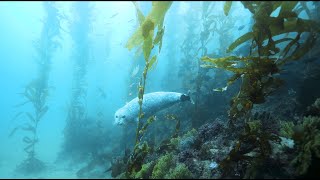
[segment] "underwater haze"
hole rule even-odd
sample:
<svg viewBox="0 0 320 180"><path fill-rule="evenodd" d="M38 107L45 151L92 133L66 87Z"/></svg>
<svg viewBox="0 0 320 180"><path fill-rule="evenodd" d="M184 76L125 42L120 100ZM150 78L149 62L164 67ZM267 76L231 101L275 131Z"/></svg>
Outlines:
<svg viewBox="0 0 320 180"><path fill-rule="evenodd" d="M196 2L172 1L115 1L111 2L85 1L63 1L4 2L0 3L0 81L1 87L0 100L0 178L87 178L172 179L265 178L290 178L319 177L320 148L320 3L316 1L200 1Z"/></svg>

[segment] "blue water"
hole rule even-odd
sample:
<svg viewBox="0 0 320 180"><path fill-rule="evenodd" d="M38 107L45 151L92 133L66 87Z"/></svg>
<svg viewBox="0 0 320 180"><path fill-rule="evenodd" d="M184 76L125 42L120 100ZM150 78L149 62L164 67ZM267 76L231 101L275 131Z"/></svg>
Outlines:
<svg viewBox="0 0 320 180"><path fill-rule="evenodd" d="M113 148L121 137L123 128L113 125L115 111L121 107L127 102L128 90L130 85L128 80L132 75L132 64L139 60L139 71L135 76L136 80L141 77L144 62L143 58L135 58L135 51L129 51L125 45L138 26L136 11L132 2L56 2L52 4L64 18L60 18L60 38L56 38L60 46L53 51L49 57L51 61L48 80L49 88L49 94L46 103L49 109L37 126L37 133L39 140L35 147L38 159L44 162L50 168L44 173L30 176L16 173L15 169L27 156L23 149L25 145L22 139L25 135L25 131L19 130L10 138L7 137L14 128L28 121L27 116L22 115L12 121L16 114L20 112L33 112L35 108L29 103L23 106L14 107L26 100L20 95L28 83L38 76L38 67L34 59L38 54L33 42L45 37L41 35L47 13L44 7L44 2L0 2L0 88L0 178L21 178L26 177L41 178L77 178L76 172L87 162L70 165L55 163L64 141L64 130L69 109L72 105L71 100L75 65L77 58L87 54L86 58L87 64L84 78L86 93L86 115L92 119L99 118L99 112L103 114L103 127L108 130L107 134L112 134L105 137L104 148ZM179 68L171 68L172 74L168 77L168 70L170 66L180 67L182 54L179 49L186 36L186 32L188 20L191 16L200 17L199 13L190 13L192 9L201 9L201 2L174 2L168 11L165 18L165 30L161 52L158 56L158 61L156 67L148 75L145 93L157 91L176 91L186 93L187 89L181 84L181 77L177 76ZM232 16L237 18L236 24L230 28L231 38L230 44L237 37L245 33L251 28L250 21L251 14L238 2L234 2ZM219 35L214 35L207 45L211 51L218 52L219 44ZM142 11L145 15L151 10L151 2L139 2ZM83 24L89 24L88 28L71 31L72 24L78 17L81 22L78 27L87 27ZM216 2L216 13L223 13L223 2ZM90 8L76 12L75 7L77 3ZM77 13L89 13L87 19ZM201 26L196 26L193 30L201 32ZM101 97L100 90L105 93L105 97ZM240 25L245 25L243 29L237 30ZM109 171L104 177L111 177ZM53 23L47 28L55 28ZM86 47L80 51L79 46ZM132 86L137 87L137 83Z"/></svg>

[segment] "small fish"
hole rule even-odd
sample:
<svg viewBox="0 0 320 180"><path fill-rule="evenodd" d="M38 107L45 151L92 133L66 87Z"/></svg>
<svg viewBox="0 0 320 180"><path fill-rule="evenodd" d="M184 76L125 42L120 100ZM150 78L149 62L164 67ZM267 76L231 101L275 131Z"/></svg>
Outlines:
<svg viewBox="0 0 320 180"><path fill-rule="evenodd" d="M119 14L117 13L116 13L109 18L113 18Z"/></svg>
<svg viewBox="0 0 320 180"><path fill-rule="evenodd" d="M221 92L226 91L228 86L226 86L222 88L216 88L212 90L214 91Z"/></svg>
<svg viewBox="0 0 320 180"><path fill-rule="evenodd" d="M131 77L137 76L136 75L139 71L139 65L137 65L132 72Z"/></svg>
<svg viewBox="0 0 320 180"><path fill-rule="evenodd" d="M242 30L245 26L246 25L242 25L238 27L238 31Z"/></svg>

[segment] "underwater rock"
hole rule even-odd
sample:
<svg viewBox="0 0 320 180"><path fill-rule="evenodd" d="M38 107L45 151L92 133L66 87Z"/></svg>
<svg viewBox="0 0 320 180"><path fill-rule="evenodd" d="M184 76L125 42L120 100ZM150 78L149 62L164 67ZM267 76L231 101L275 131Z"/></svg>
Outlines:
<svg viewBox="0 0 320 180"><path fill-rule="evenodd" d="M218 167L218 164L215 162L211 162L209 166L210 169L214 169Z"/></svg>
<svg viewBox="0 0 320 180"><path fill-rule="evenodd" d="M30 157L25 160L19 165L17 167L15 170L15 172L25 175L29 175L38 174L43 172L47 169L45 163L38 159L34 157Z"/></svg>
<svg viewBox="0 0 320 180"><path fill-rule="evenodd" d="M194 143L196 139L194 136L191 136L184 138L180 140L178 147L180 150L183 150L191 148Z"/></svg>
<svg viewBox="0 0 320 180"><path fill-rule="evenodd" d="M224 131L224 125L219 121L215 121L211 123L208 123L200 127L198 132L197 139L198 141L203 142L213 139L214 137L218 135Z"/></svg>
<svg viewBox="0 0 320 180"><path fill-rule="evenodd" d="M106 171L111 171L111 175L112 177L116 177L120 175L124 172L125 172L126 166L127 165L123 158L121 157L115 157L111 162L111 167Z"/></svg>
<svg viewBox="0 0 320 180"><path fill-rule="evenodd" d="M272 148L272 153L270 156L270 158L274 159L278 159L280 162L284 163L284 164L289 162L289 155L293 153L294 151L294 142L293 140L288 138L280 137L281 141L282 142L278 143L270 141L270 144Z"/></svg>
<svg viewBox="0 0 320 180"><path fill-rule="evenodd" d="M257 111L254 115L254 119L259 120L260 120L261 124L261 126L262 130L266 132L275 134L279 134L280 128L280 124L278 119L273 116L272 115L270 112L263 111L259 113Z"/></svg>
<svg viewBox="0 0 320 180"><path fill-rule="evenodd" d="M207 160L208 161L204 161L204 167L202 172L202 176L201 174L200 179L219 179L221 175L221 173L218 167L218 165L215 161L211 161Z"/></svg>
<svg viewBox="0 0 320 180"><path fill-rule="evenodd" d="M288 91L283 90L278 92L272 96L270 96L266 98L266 102L262 104L256 104L254 105L252 110L252 114L255 114L260 115L263 121L266 120L267 124L270 126L274 124L268 121L270 120L274 122L274 123L278 123L277 119L281 119L283 120L290 119L294 119L296 115L296 113L299 113L298 108L300 104L297 100L297 96L288 94ZM267 113L271 115L269 117L272 118L268 120L268 119ZM265 115L266 116L261 115L265 113Z"/></svg>
<svg viewBox="0 0 320 180"><path fill-rule="evenodd" d="M305 116L310 116L308 115L313 116L320 116L320 98L318 98L311 106L307 107L307 109L305 113Z"/></svg>
<svg viewBox="0 0 320 180"><path fill-rule="evenodd" d="M179 162L185 162L189 160L192 160L198 158L199 154L199 152L194 149L188 149L186 150L185 150L181 152L178 154L178 158Z"/></svg>
<svg viewBox="0 0 320 180"><path fill-rule="evenodd" d="M291 139L286 138L282 137L280 137L281 141L282 142L280 142L282 147L287 147L291 149L294 147L294 141Z"/></svg>
<svg viewBox="0 0 320 180"><path fill-rule="evenodd" d="M170 169L168 174L166 174L164 178L167 179L190 179L192 178L192 174L186 166L186 165L179 163L178 162L176 166L175 167L175 168Z"/></svg>

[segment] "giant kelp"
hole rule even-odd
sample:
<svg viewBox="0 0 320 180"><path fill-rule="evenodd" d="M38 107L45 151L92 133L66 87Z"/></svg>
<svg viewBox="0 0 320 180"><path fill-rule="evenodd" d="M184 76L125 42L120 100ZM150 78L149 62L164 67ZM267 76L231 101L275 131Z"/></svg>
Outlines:
<svg viewBox="0 0 320 180"><path fill-rule="evenodd" d="M175 83L172 79L172 77L176 77L176 71L175 71L178 67L176 52L175 45L170 43L169 43L167 48L167 52L166 56L167 62L166 67L167 67L165 71L166 71L165 75L162 81L162 86L172 90L175 89L177 89L178 85L178 83L176 80Z"/></svg>
<svg viewBox="0 0 320 180"><path fill-rule="evenodd" d="M202 2L202 8L201 19L202 23L200 35L200 46L198 49L197 55L200 51L201 56L205 56L208 54L206 45L211 41L213 35L209 29L213 21L211 21L208 18L214 7L214 3L205 1L206 2ZM203 82L206 71L205 69L199 67L201 62L199 58L196 58L197 62L197 67L194 88L195 92L195 96L194 98L195 102L194 107L195 107L195 111L192 117L192 125L193 127L197 127L199 123L199 116L200 112L199 111L200 107L199 103L200 89Z"/></svg>
<svg viewBox="0 0 320 180"><path fill-rule="evenodd" d="M127 95L127 101L129 101L133 99L136 95L138 93L137 90L136 85L138 84L139 80L139 79L137 76L140 72L142 68L139 67L142 66L143 66L143 61L139 60L144 58L143 53L141 50L141 48L138 50L137 50L129 72L132 72L132 74L130 74L129 81L129 85ZM136 10L136 18L138 19L137 24L136 26L139 27L143 22L145 18L138 5L136 2L133 2L134 5Z"/></svg>
<svg viewBox="0 0 320 180"><path fill-rule="evenodd" d="M51 64L53 54L60 44L57 38L60 36L60 29L61 31L60 22L61 16L58 11L53 2L44 2L43 6L45 10L45 18L43 22L42 32L41 30L40 38L34 42L34 46L36 50L36 56L35 60L37 64L38 72L37 77L30 82L26 87L22 95L26 100L25 102L16 107L18 107L27 103L31 103L34 110L34 112L26 112L25 114L28 118L28 122L21 126L16 127L10 134L11 137L15 133L17 129L21 129L30 133L22 138L23 142L26 143L24 150L28 155L27 159L22 162L17 168L17 172L28 174L37 173L43 171L45 168L45 164L40 160L36 156L35 146L39 142L38 133L37 134L39 122L43 119L49 108L46 101L49 94L49 87L48 83Z"/></svg>
<svg viewBox="0 0 320 180"><path fill-rule="evenodd" d="M200 34L200 46L198 50L200 57L208 56L209 57L220 57L226 55L222 51L223 48L226 47L226 42L232 38L232 34L230 29L232 28L235 22L234 18L229 16L228 18L222 16L224 15L215 14L213 10L216 6L216 3L208 2L202 2L202 12L201 16L202 24L202 28ZM212 77L207 75L209 70L200 67L202 63L201 58L197 58L198 63L197 64L198 69L196 74L195 85L195 111L192 122L195 128L197 123L199 127L199 120L204 113L201 112L203 108L200 102L201 94L208 93L201 91L201 88L208 86L207 88L211 88L212 84L206 83L206 81ZM209 51L208 48L210 43L215 36L219 36L219 43L218 54L213 50ZM218 77L221 72L219 72L214 75Z"/></svg>
<svg viewBox="0 0 320 180"><path fill-rule="evenodd" d="M134 1L134 4L138 14L138 18L140 25L138 28L129 39L126 46L130 51L133 48L142 48L143 53L145 61L145 65L144 69L138 88L138 98L139 108L138 123L136 133L135 147L134 148L133 153L130 157L127 171L129 178L131 173L140 170L143 160L149 151L149 145L145 142L140 144L140 141L145 131L148 126L154 119L152 115L148 120L144 126L141 121L144 116L142 107L143 97L145 91L145 87L147 75L148 71L152 68L157 59L157 55L153 55L150 59L151 50L157 45L159 46L159 54L162 46L162 39L165 29L163 25L164 20L166 12L170 7L172 3L171 1L165 2L158 2L152 1L152 7L151 11L145 18L139 9L138 5ZM155 28L157 32L155 37L154 34Z"/></svg>
<svg viewBox="0 0 320 180"><path fill-rule="evenodd" d="M85 125L89 120L86 113L86 104L87 84L86 79L87 69L89 57L89 48L90 40L88 36L91 28L91 18L92 8L89 3L75 2L72 9L74 13L74 17L70 24L70 34L74 44L74 49L71 57L74 63L73 68L73 76L71 100L66 121L66 125L64 131L64 141L62 145L62 150L59 155L59 158L72 157L72 161L84 159L88 155L88 151L91 151L88 144L93 143L91 138L87 136L92 134L86 133L89 127ZM82 145L87 143L87 145Z"/></svg>
<svg viewBox="0 0 320 180"><path fill-rule="evenodd" d="M195 64L197 63L196 59L199 51L194 46L199 44L201 42L200 41L197 37L198 33L196 28L194 28L200 19L198 17L197 11L194 9L190 9L190 13L186 14L184 18L184 20L186 23L186 28L185 37L181 45L180 46L180 51L182 55L179 66L178 74L181 78L182 83L182 87L185 91L190 90L193 88L193 83L189 83L195 81L195 77L196 71Z"/></svg>
<svg viewBox="0 0 320 180"><path fill-rule="evenodd" d="M180 140L179 134L180 130L180 120L176 116L171 114L167 114L165 119L172 121L176 121L175 128L171 136L165 139L160 143L158 144L145 141L138 143L131 154L129 149L126 149L123 157L119 157L112 161L111 167L106 171L111 171L112 177L123 178L152 178L160 177L164 172L162 161L158 157L167 157L166 155L177 151ZM171 172L168 176L179 176L183 177L184 174L179 173L180 170L187 171L185 167L174 168L174 162L173 167L169 168ZM140 138L142 138L146 135L145 132L150 124L154 120L154 116L153 116L147 120L149 121L141 128L140 133L144 136ZM162 167L154 169L156 164L160 165Z"/></svg>
<svg viewBox="0 0 320 180"><path fill-rule="evenodd" d="M251 40L250 55L245 57L239 56L231 56L219 58L211 58L206 56L202 57L203 61L210 63L214 65L205 65L202 67L221 68L232 72L235 74L228 80L227 87L240 78L242 82L239 93L232 99L229 114L230 118L234 119L246 113L252 109L253 105L265 102L265 97L282 84L282 80L274 75L281 73L281 68L290 61L299 60L307 53L311 51L315 44L317 39L317 35L319 31L319 24L313 20L300 18L299 15L302 11L308 11L308 7L302 2L266 2L242 2L245 8L251 12L255 21L252 28L252 31L245 34L240 37L232 43L226 51L230 52L238 47ZM279 16L274 17L270 15L278 8L280 8ZM293 37L283 35L289 33L295 33ZM225 14L231 8L225 7ZM305 41L302 37L302 34L306 36ZM282 48L283 43L288 43ZM226 87L219 90L226 90ZM225 6L230 6L228 2Z"/></svg>

